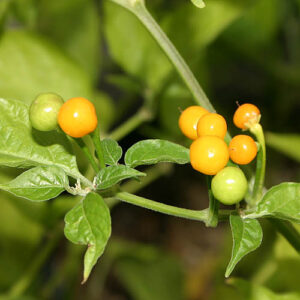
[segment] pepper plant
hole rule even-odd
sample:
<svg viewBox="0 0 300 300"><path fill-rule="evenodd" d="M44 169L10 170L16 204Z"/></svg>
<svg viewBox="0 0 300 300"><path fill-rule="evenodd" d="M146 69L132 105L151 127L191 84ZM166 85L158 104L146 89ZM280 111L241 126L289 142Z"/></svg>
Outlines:
<svg viewBox="0 0 300 300"><path fill-rule="evenodd" d="M74 201L69 202L66 208L64 234L70 242L87 246L84 260L83 283L87 281L93 268L103 253L111 235L111 226L110 209L120 201L146 208L161 213L198 222L204 222L207 227L216 227L219 222L228 222L231 228L233 241L232 254L225 272L225 277L229 277L237 264L244 256L258 248L262 242L263 234L259 219L266 218L271 220L271 224L283 235L298 252L300 251L300 236L292 224L300 222L300 184L295 182L284 182L266 190L264 184L267 156L263 130L259 119L247 126L256 143L250 142L254 150L253 160L257 152L255 174L246 181L242 171L231 156L233 162L228 162L229 154L217 171L212 173L201 172L207 175L209 202L208 208L203 210L195 210L168 205L136 195L129 190L123 180L140 181L147 177L147 170L141 171L140 166L155 165L161 163L192 164L195 169L194 162L203 145L196 149L196 158L190 154L190 148L162 139L150 139L142 140L134 144L125 151L119 146L118 141L144 122L151 119L153 112L150 95L144 106L130 119L110 133L101 130L97 120L102 118L101 112L97 115L89 115L90 110L84 108L84 117L81 124L71 117L81 113L82 108L72 107L72 113L68 116L62 109L70 100L61 105L59 113L56 105L59 126L54 125L47 118L47 114L41 116L42 110L34 110L34 101L31 108L22 101L0 98L0 165L15 168L27 169L10 182L0 184L0 188L22 198L37 202L50 201L65 192L74 196ZM111 0L135 15L149 32L164 52L192 94L196 105L211 113L216 113L215 109L181 55L148 11L143 0ZM86 156L89 164L84 174L80 173L72 146L79 147ZM231 190L227 189L226 176L237 178L237 189L244 190L237 196L232 194ZM236 208L219 209L219 200L225 204L236 204ZM227 131L223 145L226 150L232 139ZM195 1L196 6L204 7L203 1ZM221 175L227 170L228 174Z"/></svg>

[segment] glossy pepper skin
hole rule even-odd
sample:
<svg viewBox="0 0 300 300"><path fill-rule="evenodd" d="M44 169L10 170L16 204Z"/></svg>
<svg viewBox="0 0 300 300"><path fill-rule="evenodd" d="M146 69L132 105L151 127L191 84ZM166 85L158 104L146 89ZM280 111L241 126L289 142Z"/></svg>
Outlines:
<svg viewBox="0 0 300 300"><path fill-rule="evenodd" d="M179 120L179 127L183 134L187 137L192 140L194 140L198 138L197 131L197 124L200 118L206 114L209 113L207 110L200 106L191 106L187 108L181 113Z"/></svg>
<svg viewBox="0 0 300 300"><path fill-rule="evenodd" d="M240 106L239 106L235 112L233 119L235 126L241 129L248 129L252 125L258 123L259 123L261 114L260 115L260 111L255 105L247 103L246 103Z"/></svg>
<svg viewBox="0 0 300 300"><path fill-rule="evenodd" d="M233 138L229 145L229 151L230 159L237 164L241 165L245 165L248 164L256 157L257 153L257 146L255 142L252 137L245 135L238 135L234 137Z"/></svg>
<svg viewBox="0 0 300 300"><path fill-rule="evenodd" d="M218 137L214 136L204 136L200 137L191 144L190 149L190 159L192 167L196 170L204 174L209 175L214 175L216 174L227 165L229 158L229 154L228 147L224 140Z"/></svg>
<svg viewBox="0 0 300 300"><path fill-rule="evenodd" d="M248 189L248 185L247 180L242 170L236 167L226 167L216 174L212 180L211 186L214 197L222 203L226 205L231 205L235 204L239 202L244 198L246 194Z"/></svg>
<svg viewBox="0 0 300 300"><path fill-rule="evenodd" d="M56 129L58 124L57 119L58 114L61 107L64 103L63 98L58 95L54 93L44 93L38 95L34 100L31 105L29 111L29 116L31 123L32 127L40 131L50 131Z"/></svg>
<svg viewBox="0 0 300 300"><path fill-rule="evenodd" d="M199 137L207 135L216 136L220 137L220 138L224 139L225 136L227 131L227 125L226 121L222 115L215 113L208 113L201 117L198 122L197 127L197 134Z"/></svg>
<svg viewBox="0 0 300 300"><path fill-rule="evenodd" d="M92 102L84 98L80 97L75 97L77 98L72 98L65 102L61 108L58 115L58 123L62 130L67 134L72 137L76 138L80 138L94 131L97 127L98 121L95 108Z"/></svg>

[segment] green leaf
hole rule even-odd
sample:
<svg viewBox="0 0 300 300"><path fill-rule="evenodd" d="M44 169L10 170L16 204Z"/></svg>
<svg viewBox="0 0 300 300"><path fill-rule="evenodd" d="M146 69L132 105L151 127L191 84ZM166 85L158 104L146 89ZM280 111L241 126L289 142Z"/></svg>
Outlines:
<svg viewBox="0 0 300 300"><path fill-rule="evenodd" d="M228 280L228 284L232 285L241 293L242 299L249 300L299 300L300 298L300 293L285 293L277 294L265 287L257 284L254 284L245 280L236 278L233 278Z"/></svg>
<svg viewBox="0 0 300 300"><path fill-rule="evenodd" d="M100 69L100 47L101 43L100 18L98 6L96 2L92 0L50 0L40 0L38 6L39 10L38 15L38 20L39 24L38 29L41 33L50 37L57 44L67 52L72 58L76 60L93 79L96 79Z"/></svg>
<svg viewBox="0 0 300 300"><path fill-rule="evenodd" d="M300 134L280 134L268 132L266 135L266 141L267 145L282 153L295 160L299 162L300 162Z"/></svg>
<svg viewBox="0 0 300 300"><path fill-rule="evenodd" d="M205 4L203 0L191 0L194 5L199 8L204 8L205 6Z"/></svg>
<svg viewBox="0 0 300 300"><path fill-rule="evenodd" d="M105 22L104 27L110 53L115 61L127 72L132 75L141 78L152 88L159 89L164 79L172 69L172 67L168 59L154 40L150 34L133 14L125 9L109 1L105 1L104 3Z"/></svg>
<svg viewBox="0 0 300 300"><path fill-rule="evenodd" d="M105 139L101 141L101 143L104 159L105 164L110 165L117 165L117 164L120 159L122 155L122 149L115 140L111 139Z"/></svg>
<svg viewBox="0 0 300 300"><path fill-rule="evenodd" d="M59 94L65 99L71 98L79 95L85 97L90 98L91 94L91 83L85 72L72 60L68 58L57 48L49 42L31 33L22 31L11 31L7 30L2 36L0 42L0 79L0 96L4 98L9 98L21 100L29 104L40 92L54 92Z"/></svg>
<svg viewBox="0 0 300 300"><path fill-rule="evenodd" d="M28 115L28 111L29 107L24 103L14 100L6 100L0 98L0 109L1 113L0 124L0 165L15 167L29 167L41 165L48 166L56 166L61 168L69 175L75 178L82 177L77 168L76 159L72 154L72 150L69 142L64 134L55 131L49 132L40 132L32 130Z"/></svg>
<svg viewBox="0 0 300 300"><path fill-rule="evenodd" d="M146 174L138 171L127 166L121 165L117 165L115 166L110 166L103 169L98 173L96 182L97 184L97 188L101 190L106 189L112 186L125 179L134 178L136 178L142 176L146 176Z"/></svg>
<svg viewBox="0 0 300 300"><path fill-rule="evenodd" d="M159 90L167 77L173 72L173 68L165 54L137 18L132 13L106 0L105 5L105 32L107 39L110 52L114 60L128 73L141 79L152 89ZM176 5L172 11L168 11L159 23L179 51L191 66L197 66L197 60L199 56L199 51L208 46L212 42L232 23L242 14L245 7L245 1L226 0L228 1L210 0L205 10L197 9L186 0L179 5ZM193 0L200 4L201 0Z"/></svg>
<svg viewBox="0 0 300 300"><path fill-rule="evenodd" d="M232 232L233 242L232 254L231 259L228 265L226 270L225 277L229 277L237 263L246 255L259 247L262 241L263 234L262 229L258 221L254 219L243 219L237 215L230 215L230 224Z"/></svg>
<svg viewBox="0 0 300 300"><path fill-rule="evenodd" d="M177 144L168 141L162 140L145 140L138 142L128 149L125 155L125 164L131 167L135 167L141 165L146 165L155 164L161 162L170 162L180 164L185 164L190 162L189 153L189 149Z"/></svg>
<svg viewBox="0 0 300 300"><path fill-rule="evenodd" d="M51 199L56 197L63 192L66 186L68 186L68 178L63 170L57 167L53 166L39 166L24 172L16 178L8 183L4 184L0 184L0 189L10 192L16 196L25 198L29 200L36 201L43 201Z"/></svg>
<svg viewBox="0 0 300 300"><path fill-rule="evenodd" d="M65 227L64 232L67 239L76 244L87 245L88 247L84 259L84 263L83 284L88 278L91 271L98 259L103 253L111 233L111 225L110 212L106 204L100 195L94 193L90 193L83 199L84 200L65 215Z"/></svg>
<svg viewBox="0 0 300 300"><path fill-rule="evenodd" d="M273 188L269 189L260 202L259 202L255 211L246 216L248 218L256 218L266 216L270 216L291 221L295 222L300 223L300 183L287 182L271 187Z"/></svg>

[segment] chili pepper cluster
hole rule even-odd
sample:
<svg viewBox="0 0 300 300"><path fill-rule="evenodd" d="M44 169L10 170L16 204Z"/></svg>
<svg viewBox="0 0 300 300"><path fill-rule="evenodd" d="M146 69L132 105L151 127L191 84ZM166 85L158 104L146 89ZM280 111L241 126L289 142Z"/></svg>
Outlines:
<svg viewBox="0 0 300 300"><path fill-rule="evenodd" d="M179 120L179 126L183 134L193 141L190 147L190 161L193 168L198 171L206 175L216 175L212 181L212 189L216 198L226 204L231 204L241 201L247 191L247 181L242 171L236 167L226 167L230 160L235 163L241 165L249 164L257 156L257 145L252 137L244 134L236 135L230 142L228 146L224 140L227 132L227 123L222 115L215 113L211 113L205 109L199 106L190 106L181 113ZM246 103L238 107L234 115L233 120L235 125L243 130L249 129L260 121L260 111L255 105ZM225 193L224 188L233 189L229 182L235 185L239 184L242 188L242 192L237 196L232 193ZM214 184L214 182L220 182L224 180L224 184ZM213 186L223 186L222 190ZM225 194L228 199L224 200Z"/></svg>

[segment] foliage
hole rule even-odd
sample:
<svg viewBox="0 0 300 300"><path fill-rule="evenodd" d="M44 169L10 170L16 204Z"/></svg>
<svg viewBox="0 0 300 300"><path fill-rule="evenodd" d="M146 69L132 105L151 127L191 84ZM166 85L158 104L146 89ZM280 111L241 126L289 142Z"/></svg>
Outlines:
<svg viewBox="0 0 300 300"><path fill-rule="evenodd" d="M148 1L150 14L145 9L142 0L104 0L100 4L92 0L42 1L30 0L2 0L0 4L0 191L0 233L2 242L0 248L0 299L42 299L53 298L56 290L63 289L65 299L78 281L70 271L74 265L77 273L83 247L64 259L59 270L54 270L48 258L59 241L64 217L64 234L70 242L87 247L84 257L83 283L87 281L94 267L96 276L100 269L103 283L110 269L115 269L115 275L133 299L185 299L183 284L185 277L178 259L152 247L117 242L111 237L111 225L124 222L122 218L111 218L112 207L122 201L163 213L203 222L208 226L215 227L219 221L229 221L233 240L231 258L225 273L228 278L236 267L236 274L253 280L229 278L228 283L236 288L236 294L246 299L298 299L300 291L292 276L277 275L282 271L293 274L293 267L299 264L299 256L281 257L271 254L272 263L262 262L254 275L241 271L248 262L266 248L261 238L267 239L274 229L269 230L264 220L271 218L275 222L299 223L300 185L297 176L279 184L271 175L267 179L268 189L263 190L265 154L263 141L258 137L259 148L258 165L254 190L250 185L249 200L235 209L220 209L208 183L209 207L203 210L182 208L138 196L134 193L160 176L161 163L184 165L190 163L188 142L180 135L177 124L180 111L193 103L196 93L196 102L210 103L196 79L202 83L219 112L229 113L235 100L256 95L261 108L263 125L278 133L267 132L265 144L299 162L299 135L290 131L297 132L296 96L299 91L299 45L297 41L299 5L295 1L263 0L259 1L211 0L174 1L170 4L163 0ZM42 132L32 129L28 116L29 103L41 92L54 92L66 99L77 96L86 97L94 102L100 122L101 138L97 135L100 147L87 136L81 142L68 138L59 130ZM292 235L289 231L285 238L297 249L297 228ZM268 174L276 173L278 162L269 159ZM93 159L101 170L94 173L88 164ZM138 101L142 109L127 120ZM221 265L222 283L217 287L229 291L223 286L225 267ZM279 241L274 247L279 253L289 253L288 246L279 251ZM75 282L61 288L68 275ZM85 147L91 151L87 161L81 150ZM163 195L169 197L170 186L165 186ZM240 263L241 259L257 248L258 254L252 253ZM282 47L279 40L286 40L287 47ZM273 264L273 268L264 270L264 265ZM178 165L177 172L187 169ZM95 267L100 256L100 268ZM184 81L179 81L176 70ZM139 135L128 135L134 131Z"/></svg>
<svg viewBox="0 0 300 300"><path fill-rule="evenodd" d="M244 220L238 216L234 215L230 215L230 224L232 232L233 238L233 243L232 256L228 266L226 270L225 277L229 277L235 266L241 258L250 252L253 251L260 246L262 239L262 231L261 227L259 223L256 219L248 219Z"/></svg>

